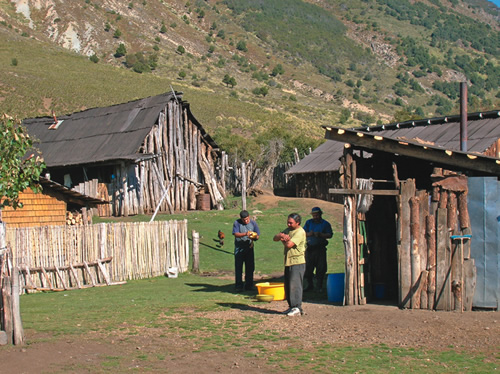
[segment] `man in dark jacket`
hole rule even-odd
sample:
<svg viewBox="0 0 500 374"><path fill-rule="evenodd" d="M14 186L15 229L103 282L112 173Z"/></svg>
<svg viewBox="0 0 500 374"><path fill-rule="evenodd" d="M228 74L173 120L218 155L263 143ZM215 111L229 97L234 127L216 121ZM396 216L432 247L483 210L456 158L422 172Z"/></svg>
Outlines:
<svg viewBox="0 0 500 374"><path fill-rule="evenodd" d="M256 221L250 219L248 211L242 210L240 213L240 218L234 222L232 233L235 238L235 248L234 252L235 260L235 281L236 291L249 290L253 290L253 276L255 267L254 250L254 241L258 240L260 235L260 231ZM243 265L245 265L245 283L243 283L242 277L243 269Z"/></svg>
<svg viewBox="0 0 500 374"><path fill-rule="evenodd" d="M311 212L312 219L307 220L304 226L304 230L306 231L307 242L306 257L306 268L304 278L307 282L307 286L304 291L310 291L314 290L314 271L316 268L316 284L318 291L322 291L323 282L327 269L327 258L326 253L327 249L328 239L332 238L333 234L332 228L330 223L322 218L323 211L318 207L314 207Z"/></svg>

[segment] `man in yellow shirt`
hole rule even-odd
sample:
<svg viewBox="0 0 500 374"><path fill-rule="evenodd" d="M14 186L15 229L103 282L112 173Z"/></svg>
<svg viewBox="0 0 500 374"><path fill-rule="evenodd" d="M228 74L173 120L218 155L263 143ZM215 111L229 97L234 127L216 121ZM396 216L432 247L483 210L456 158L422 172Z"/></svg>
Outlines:
<svg viewBox="0 0 500 374"><path fill-rule="evenodd" d="M273 241L282 241L284 248L284 261L285 269L284 273L285 283L285 297L290 308L284 313L290 316L295 316L304 314L302 307L303 285L303 280L306 263L305 259L306 241L306 233L301 226L301 216L296 213L291 213L287 219L287 228L273 237Z"/></svg>

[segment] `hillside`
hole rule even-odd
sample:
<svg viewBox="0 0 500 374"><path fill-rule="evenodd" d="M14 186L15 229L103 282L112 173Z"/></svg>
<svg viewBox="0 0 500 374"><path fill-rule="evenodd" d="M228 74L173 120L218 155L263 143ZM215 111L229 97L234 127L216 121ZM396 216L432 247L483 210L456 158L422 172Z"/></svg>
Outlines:
<svg viewBox="0 0 500 374"><path fill-rule="evenodd" d="M86 0L61 2L53 0L17 0L0 4L0 111L22 118L68 112L127 101L171 90L182 91L194 114L223 148L232 153L258 158L272 139L282 139L285 152L293 144L303 152L322 141L322 125L341 124L347 126L370 125L398 120L458 113L458 82L467 80L469 84L469 111L500 108L499 23L499 8L485 0L432 0L426 1L384 0L320 1L278 0L169 1L147 0L124 2L109 0Z"/></svg>

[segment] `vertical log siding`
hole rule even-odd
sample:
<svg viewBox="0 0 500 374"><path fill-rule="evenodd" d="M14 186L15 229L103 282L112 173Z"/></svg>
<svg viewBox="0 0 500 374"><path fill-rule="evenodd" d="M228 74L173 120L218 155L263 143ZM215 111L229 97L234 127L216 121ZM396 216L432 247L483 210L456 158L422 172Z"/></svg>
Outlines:
<svg viewBox="0 0 500 374"><path fill-rule="evenodd" d="M188 270L189 256L189 244L187 232L187 220L177 221L167 221L124 223L105 223L82 226L52 226L6 229L6 240L11 246L14 265L22 269L39 267L54 268L70 268L73 264L94 262L111 256L113 260L105 264L111 281L116 282L160 276L164 275L170 267L176 267L180 273ZM69 284L76 281L68 272L61 272L63 279L56 273L49 274L49 280L55 288L62 283ZM86 272L81 272L78 276L81 283L88 283ZM30 282L37 282L39 286L48 279L37 279L31 278ZM94 275L99 278L99 272Z"/></svg>

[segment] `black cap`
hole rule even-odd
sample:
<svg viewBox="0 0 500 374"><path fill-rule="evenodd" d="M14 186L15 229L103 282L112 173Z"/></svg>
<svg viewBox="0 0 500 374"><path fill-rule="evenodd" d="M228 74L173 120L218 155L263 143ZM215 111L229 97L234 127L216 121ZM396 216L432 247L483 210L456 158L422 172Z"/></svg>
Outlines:
<svg viewBox="0 0 500 374"><path fill-rule="evenodd" d="M321 209L322 208L317 207L313 207L315 208L312 208L311 214L316 213L322 214L323 213Z"/></svg>
<svg viewBox="0 0 500 374"><path fill-rule="evenodd" d="M242 210L240 213L240 218L244 218L249 217L249 212L246 210Z"/></svg>

